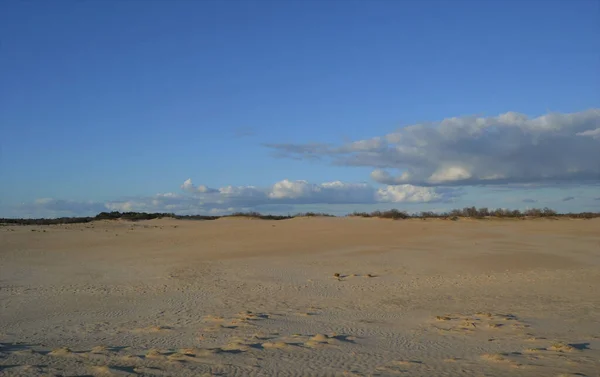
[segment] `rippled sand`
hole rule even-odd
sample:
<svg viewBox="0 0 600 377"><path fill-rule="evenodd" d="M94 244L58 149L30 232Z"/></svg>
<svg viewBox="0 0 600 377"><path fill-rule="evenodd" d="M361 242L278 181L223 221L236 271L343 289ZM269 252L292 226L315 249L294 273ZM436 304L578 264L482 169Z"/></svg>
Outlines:
<svg viewBox="0 0 600 377"><path fill-rule="evenodd" d="M15 376L128 376L184 376L213 375L236 376L544 376L575 375L598 376L600 355L600 220L392 220L345 218L302 218L274 221L229 218L212 221L155 220L133 223L120 221L60 226L0 226L0 375Z"/></svg>

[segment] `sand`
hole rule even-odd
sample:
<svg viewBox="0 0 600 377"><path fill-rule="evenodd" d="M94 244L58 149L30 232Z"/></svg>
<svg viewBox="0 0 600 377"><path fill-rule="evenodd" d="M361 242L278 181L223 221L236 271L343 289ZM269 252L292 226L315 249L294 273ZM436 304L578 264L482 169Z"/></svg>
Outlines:
<svg viewBox="0 0 600 377"><path fill-rule="evenodd" d="M108 221L74 225L38 226L0 226L0 375L13 376L431 376L599 376L600 366L600 220L400 220L349 218L298 218L280 221L225 219L212 221L156 220L138 222Z"/></svg>

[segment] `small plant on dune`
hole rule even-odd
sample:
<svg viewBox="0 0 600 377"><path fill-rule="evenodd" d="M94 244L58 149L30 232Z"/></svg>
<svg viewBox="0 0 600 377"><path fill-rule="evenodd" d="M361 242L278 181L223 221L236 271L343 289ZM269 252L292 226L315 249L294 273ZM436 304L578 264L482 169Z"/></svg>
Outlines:
<svg viewBox="0 0 600 377"><path fill-rule="evenodd" d="M385 218L398 219L406 219L410 217L405 211L400 211L396 209L391 209L393 210L386 211L382 213L381 213L379 217Z"/></svg>
<svg viewBox="0 0 600 377"><path fill-rule="evenodd" d="M294 217L335 217L337 216L325 213L313 212L307 212L305 213L299 213L293 216Z"/></svg>

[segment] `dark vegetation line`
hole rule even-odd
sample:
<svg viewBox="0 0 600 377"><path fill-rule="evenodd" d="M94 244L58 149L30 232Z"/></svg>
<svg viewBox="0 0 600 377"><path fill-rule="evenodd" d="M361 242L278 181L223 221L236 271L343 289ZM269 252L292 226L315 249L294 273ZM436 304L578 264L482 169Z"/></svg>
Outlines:
<svg viewBox="0 0 600 377"><path fill-rule="evenodd" d="M451 220L457 220L461 218L473 218L477 219L496 218L518 218L522 219L533 218L573 218L590 219L600 217L600 213L589 212L575 213L558 213L550 208L536 209L529 209L524 211L501 209L492 210L485 208L466 207L462 209L457 209L442 213L428 212L421 212L417 214L411 214L395 209L385 211L363 212L355 212L346 216L373 218L402 219L419 218L423 219L432 218ZM189 215L176 215L172 213L119 212L114 210L113 212L103 212L93 217L68 217L54 218L22 219L0 218L0 224L35 225L86 223L99 220L114 220L118 219L132 221L146 220L162 218L168 218L184 220L213 220L224 217L246 217L267 220L283 220L298 217L337 217L329 214L309 212L292 215L266 215L255 212L237 212L229 215L221 216Z"/></svg>
<svg viewBox="0 0 600 377"><path fill-rule="evenodd" d="M417 214L408 214L407 212L394 209L386 211L375 211L370 213L362 212L356 212L350 215L351 216L399 219L418 218L426 219L427 218L438 218L456 220L460 218L473 218L477 219L494 218L520 218L524 219L529 218L579 218L588 219L600 217L600 213L589 212L573 213L559 213L549 208L537 209L528 209L524 211L505 209L495 209L491 210L487 208L466 207L462 209L455 209L448 212L439 213L431 212L421 212Z"/></svg>

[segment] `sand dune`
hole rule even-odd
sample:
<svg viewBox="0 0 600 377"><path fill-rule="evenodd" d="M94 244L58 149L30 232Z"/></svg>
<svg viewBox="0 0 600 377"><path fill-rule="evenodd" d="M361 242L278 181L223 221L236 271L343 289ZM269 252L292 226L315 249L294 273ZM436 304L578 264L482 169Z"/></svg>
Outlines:
<svg viewBox="0 0 600 377"><path fill-rule="evenodd" d="M600 376L600 220L409 220L397 221L355 218L303 218L279 221L224 219L213 221L155 220L139 222L107 221L73 225L39 226L0 226L0 375L13 376L276 376Z"/></svg>

